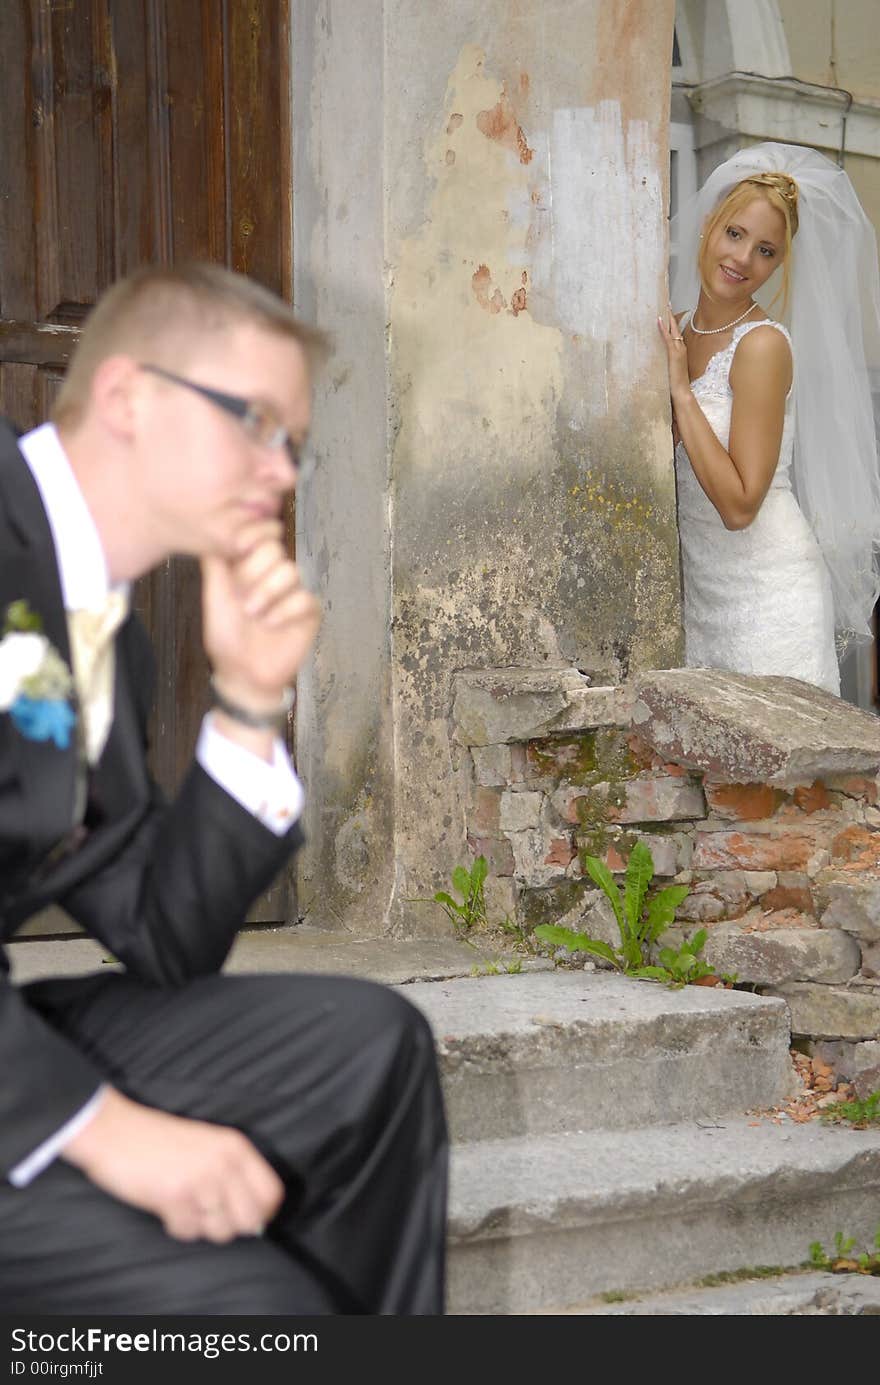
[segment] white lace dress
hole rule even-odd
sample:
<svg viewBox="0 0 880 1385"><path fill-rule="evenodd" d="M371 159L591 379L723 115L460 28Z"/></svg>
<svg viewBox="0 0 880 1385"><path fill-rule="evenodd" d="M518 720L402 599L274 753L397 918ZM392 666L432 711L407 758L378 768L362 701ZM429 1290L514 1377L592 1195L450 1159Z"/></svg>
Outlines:
<svg viewBox="0 0 880 1385"><path fill-rule="evenodd" d="M788 394L779 459L770 488L754 521L743 530L728 531L698 482L681 441L675 455L684 596L685 660L688 667L711 667L750 674L791 676L839 694L839 674L834 643L833 607L827 571L811 530L790 487L794 428L792 393ZM704 373L691 384L694 395L724 449L728 447L733 398L728 379L736 347L748 331L768 323L755 322L735 328L730 344L712 357ZM790 341L785 327L772 323Z"/></svg>

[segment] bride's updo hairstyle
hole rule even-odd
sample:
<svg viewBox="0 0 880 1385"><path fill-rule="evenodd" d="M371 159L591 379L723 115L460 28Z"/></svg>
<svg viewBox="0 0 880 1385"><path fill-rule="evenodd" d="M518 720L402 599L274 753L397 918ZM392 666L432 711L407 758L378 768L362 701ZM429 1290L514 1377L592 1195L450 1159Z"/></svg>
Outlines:
<svg viewBox="0 0 880 1385"><path fill-rule="evenodd" d="M769 171L754 174L736 184L715 208L704 225L698 260L698 267L704 291L712 298L706 285L709 266L707 262L710 242L719 227L735 220L738 213L758 197L762 197L784 217L785 233L782 261L783 274L780 288L774 296L770 307L782 296L782 309L784 313L788 300L792 241L798 229L798 186L788 173Z"/></svg>

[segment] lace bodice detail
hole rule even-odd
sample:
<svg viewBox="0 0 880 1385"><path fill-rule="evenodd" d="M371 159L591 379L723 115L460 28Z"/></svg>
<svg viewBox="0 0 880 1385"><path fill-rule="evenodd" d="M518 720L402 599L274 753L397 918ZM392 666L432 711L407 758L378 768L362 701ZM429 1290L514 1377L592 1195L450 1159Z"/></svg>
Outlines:
<svg viewBox="0 0 880 1385"><path fill-rule="evenodd" d="M723 447L728 449L733 403L733 395L729 379L735 351L745 335L758 327L769 326L783 333L791 348L791 336L782 324L765 320L760 322L745 323L734 329L730 343L711 357L704 372L690 384L693 394ZM692 470L683 444L679 443L676 453L676 462L680 507L704 515L708 512L719 522L717 513L705 495ZM791 489L794 433L793 387L786 399L783 430L778 461L770 489Z"/></svg>

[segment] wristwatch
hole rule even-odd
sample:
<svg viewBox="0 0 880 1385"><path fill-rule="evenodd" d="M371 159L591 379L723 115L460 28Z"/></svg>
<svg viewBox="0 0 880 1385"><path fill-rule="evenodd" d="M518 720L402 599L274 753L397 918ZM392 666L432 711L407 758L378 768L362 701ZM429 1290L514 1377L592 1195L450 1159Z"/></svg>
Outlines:
<svg viewBox="0 0 880 1385"><path fill-rule="evenodd" d="M279 730L285 725L287 718L295 703L295 690L291 685L284 688L281 702L276 708L260 712L255 711L230 700L220 691L212 674L210 681L211 692L213 705L233 720L252 729Z"/></svg>

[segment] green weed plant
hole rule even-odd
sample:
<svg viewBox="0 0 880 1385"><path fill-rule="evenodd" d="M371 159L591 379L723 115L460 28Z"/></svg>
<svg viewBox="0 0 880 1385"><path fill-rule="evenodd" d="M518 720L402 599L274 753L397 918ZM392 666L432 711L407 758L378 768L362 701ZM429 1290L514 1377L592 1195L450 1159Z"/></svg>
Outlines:
<svg viewBox="0 0 880 1385"><path fill-rule="evenodd" d="M853 1128L864 1129L874 1126L880 1127L880 1090L877 1090L864 1099L857 1099L832 1103L821 1112L823 1122L848 1122Z"/></svg>
<svg viewBox="0 0 880 1385"><path fill-rule="evenodd" d="M825 1250L821 1242L817 1241L810 1244L810 1260L813 1267L836 1273L859 1273L873 1275L880 1275L880 1228L879 1226L873 1241L874 1251L863 1251L853 1254L856 1248L856 1239L838 1231L835 1237L835 1255L831 1256Z"/></svg>
<svg viewBox="0 0 880 1385"><path fill-rule="evenodd" d="M650 960L662 935L673 921L678 908L690 891L687 885L670 885L650 894L654 878L654 864L650 849L640 840L633 848L627 864L622 891L606 864L597 857L586 855L583 861L587 872L609 901L615 916L620 936L620 946L615 947L600 939L556 925L538 925L534 935L545 942L572 952L583 952L599 957L627 976L661 981L675 988L714 974L714 968L699 956L707 938L706 930L700 930L677 949L667 947L660 949L657 962Z"/></svg>

